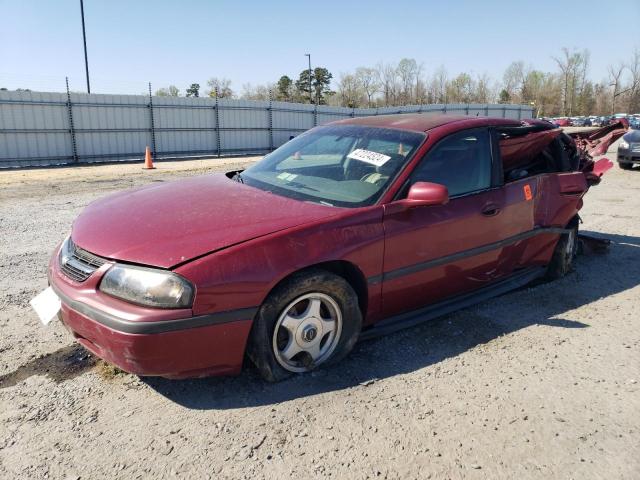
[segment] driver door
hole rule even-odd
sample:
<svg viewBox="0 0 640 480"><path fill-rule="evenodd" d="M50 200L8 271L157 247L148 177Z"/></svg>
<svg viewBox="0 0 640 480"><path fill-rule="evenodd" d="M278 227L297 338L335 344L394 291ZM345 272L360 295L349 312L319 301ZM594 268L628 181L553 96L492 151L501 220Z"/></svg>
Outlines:
<svg viewBox="0 0 640 480"><path fill-rule="evenodd" d="M384 224L385 234L384 272L382 290L384 316L391 316L416 309L484 286L511 272L503 267L512 263L502 261L505 249L499 246L490 249L515 231L523 230L532 220L514 218L507 206L502 182L496 178L491 136L488 129L480 128L459 132L446 137L428 151L412 173L408 183L403 190L405 196L411 184L420 181L427 181L446 185L449 191L450 200L446 205L425 206L396 211L392 208L385 208Z"/></svg>

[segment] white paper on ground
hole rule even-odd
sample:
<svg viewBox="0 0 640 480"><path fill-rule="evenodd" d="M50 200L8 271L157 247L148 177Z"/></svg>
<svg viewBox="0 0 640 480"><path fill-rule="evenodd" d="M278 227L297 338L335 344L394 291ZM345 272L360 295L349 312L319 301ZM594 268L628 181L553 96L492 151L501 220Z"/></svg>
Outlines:
<svg viewBox="0 0 640 480"><path fill-rule="evenodd" d="M33 309L34 309L43 325L47 326L57 314L61 307L61 301L51 287L48 287L29 302Z"/></svg>

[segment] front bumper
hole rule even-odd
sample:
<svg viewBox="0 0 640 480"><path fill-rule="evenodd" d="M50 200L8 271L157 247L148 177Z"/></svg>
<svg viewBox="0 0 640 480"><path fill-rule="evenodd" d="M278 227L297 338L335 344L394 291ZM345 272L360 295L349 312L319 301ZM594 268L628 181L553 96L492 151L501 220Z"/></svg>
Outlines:
<svg viewBox="0 0 640 480"><path fill-rule="evenodd" d="M83 283L74 282L60 271L56 250L49 264L49 283L61 300L61 320L80 344L97 356L127 372L144 376L161 376L171 378L181 378L214 375L230 375L239 373L242 366L246 342L256 308L248 308L193 317L190 309L171 310L141 307L104 295L97 288L100 278L110 265L104 265Z"/></svg>
<svg viewBox="0 0 640 480"><path fill-rule="evenodd" d="M617 163L629 163L636 164L640 163L640 151L628 150L618 150L617 157Z"/></svg>

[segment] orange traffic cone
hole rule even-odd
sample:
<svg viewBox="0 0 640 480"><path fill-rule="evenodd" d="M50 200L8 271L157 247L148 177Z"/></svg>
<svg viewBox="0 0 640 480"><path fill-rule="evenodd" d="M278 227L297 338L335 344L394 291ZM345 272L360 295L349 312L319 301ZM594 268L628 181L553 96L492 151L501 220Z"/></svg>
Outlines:
<svg viewBox="0 0 640 480"><path fill-rule="evenodd" d="M146 169L156 169L153 165L153 161L151 151L149 146L146 147L145 156L145 164L143 168Z"/></svg>

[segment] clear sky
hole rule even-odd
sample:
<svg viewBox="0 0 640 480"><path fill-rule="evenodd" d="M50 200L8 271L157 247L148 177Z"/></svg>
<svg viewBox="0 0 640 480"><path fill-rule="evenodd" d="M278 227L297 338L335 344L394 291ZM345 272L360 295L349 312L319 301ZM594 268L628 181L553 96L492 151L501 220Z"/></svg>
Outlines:
<svg viewBox="0 0 640 480"><path fill-rule="evenodd" d="M304 54L310 52L313 66L326 66L336 77L361 65L373 65L409 57L423 64L427 75L443 64L451 75L464 71L500 79L507 64L521 59L539 69L554 70L553 56L563 47L591 50L590 78L598 82L606 77L607 64L628 60L635 45L640 47L640 0L570 1L547 0L525 1L471 0L443 1L391 0L256 1L152 0L84 0L92 91L99 93L142 93L150 80L154 89L174 83L183 92L190 83L199 82L204 90L208 77L228 77L238 93L244 83L258 84L277 80L283 73L295 78L308 62ZM65 76L69 76L73 90L82 91L85 87L79 0L0 0L0 87L62 90Z"/></svg>

